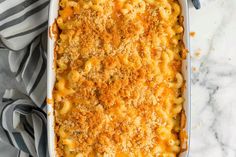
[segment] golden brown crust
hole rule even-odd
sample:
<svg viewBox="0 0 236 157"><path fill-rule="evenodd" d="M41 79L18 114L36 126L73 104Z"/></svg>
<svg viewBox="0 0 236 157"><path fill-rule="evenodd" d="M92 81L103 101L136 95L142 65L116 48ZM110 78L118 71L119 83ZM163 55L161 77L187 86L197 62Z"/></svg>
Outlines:
<svg viewBox="0 0 236 157"><path fill-rule="evenodd" d="M56 83L54 91L55 117L56 125L55 130L57 137L57 156L87 156L94 153L99 156L132 156L150 156L159 155L176 156L180 151L180 140L179 133L181 133L181 114L183 101L181 89L184 83L181 73L182 59L186 57L186 51L182 42L183 30L180 14L180 7L177 0L137 0L131 1L127 0L114 0L74 1L60 0L61 7L57 21L60 32L55 50L56 54Z"/></svg>

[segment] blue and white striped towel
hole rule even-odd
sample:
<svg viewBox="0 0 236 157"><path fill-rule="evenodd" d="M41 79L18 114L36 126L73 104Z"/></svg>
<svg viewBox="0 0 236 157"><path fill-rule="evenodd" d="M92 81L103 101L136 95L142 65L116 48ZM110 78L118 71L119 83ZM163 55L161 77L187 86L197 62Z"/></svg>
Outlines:
<svg viewBox="0 0 236 157"><path fill-rule="evenodd" d="M46 48L48 9L49 0L0 0L0 48L7 48L9 51L9 63L11 71L13 72L18 82L23 84L25 91L17 91L13 89L7 89L2 99L2 103L0 106L0 141L11 145L19 150L18 157L26 157L30 156L39 157L48 157L46 119L46 107L45 103L46 91ZM199 9L200 5L199 0L192 0L195 7Z"/></svg>

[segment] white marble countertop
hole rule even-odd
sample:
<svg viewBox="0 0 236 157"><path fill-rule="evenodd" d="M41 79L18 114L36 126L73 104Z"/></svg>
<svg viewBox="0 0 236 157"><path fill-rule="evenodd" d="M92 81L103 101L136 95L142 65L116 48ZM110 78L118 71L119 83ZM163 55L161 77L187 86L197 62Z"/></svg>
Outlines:
<svg viewBox="0 0 236 157"><path fill-rule="evenodd" d="M193 8L190 9L190 30L196 33L195 37L191 37L191 44L192 66L193 70L192 77L192 113L191 142L190 157L236 157L236 104L235 106L236 98L236 0L202 0L202 6L201 10L197 11Z"/></svg>
<svg viewBox="0 0 236 157"><path fill-rule="evenodd" d="M201 10L195 10L190 4L190 30L196 33L194 37L191 37L191 45L192 67L193 71L192 76L192 123L191 134L190 157L236 157L236 103L235 105L236 99L236 0L201 0L202 6ZM6 88L10 88L18 84L11 78L12 76L9 72L9 67L5 66L5 62L7 58L6 52L0 52L0 93L1 95ZM0 144L0 156L8 157L3 150L8 151L4 145ZM14 151L10 152L9 157L13 157Z"/></svg>

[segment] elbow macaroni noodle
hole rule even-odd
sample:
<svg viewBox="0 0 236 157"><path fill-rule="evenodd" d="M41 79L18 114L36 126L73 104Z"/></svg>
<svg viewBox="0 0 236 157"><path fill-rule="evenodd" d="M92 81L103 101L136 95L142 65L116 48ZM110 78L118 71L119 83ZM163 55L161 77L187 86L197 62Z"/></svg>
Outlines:
<svg viewBox="0 0 236 157"><path fill-rule="evenodd" d="M183 32L181 9L177 0L60 0L60 9L56 23L59 29L59 38L56 43L55 51L56 55L56 81L53 93L55 112L56 149L58 157L149 157L153 156L168 157L177 157L181 150L181 127L181 115L184 100L182 95L184 83L184 79L181 73L182 61L187 54L182 40Z"/></svg>

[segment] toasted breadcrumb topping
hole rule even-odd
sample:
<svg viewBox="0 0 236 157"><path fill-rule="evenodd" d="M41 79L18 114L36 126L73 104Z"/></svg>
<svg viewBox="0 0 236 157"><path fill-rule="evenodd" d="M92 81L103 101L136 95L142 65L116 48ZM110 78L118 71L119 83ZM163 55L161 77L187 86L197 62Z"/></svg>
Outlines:
<svg viewBox="0 0 236 157"><path fill-rule="evenodd" d="M55 48L56 56L56 83L54 91L55 123L55 131L57 138L57 155L65 157L100 156L112 157L133 156L161 156L170 157L177 156L180 151L180 142L179 134L181 130L180 123L180 114L183 102L182 93L182 87L183 81L181 72L182 62L187 52L182 41L183 31L182 23L183 19L180 15L180 7L177 0L73 0L61 0L59 15L57 22L59 30L59 37Z"/></svg>

